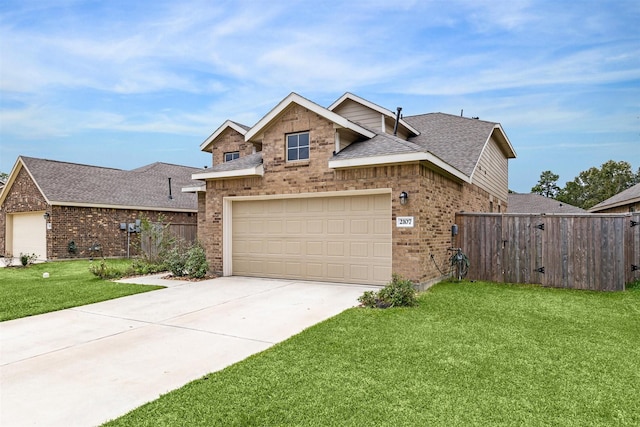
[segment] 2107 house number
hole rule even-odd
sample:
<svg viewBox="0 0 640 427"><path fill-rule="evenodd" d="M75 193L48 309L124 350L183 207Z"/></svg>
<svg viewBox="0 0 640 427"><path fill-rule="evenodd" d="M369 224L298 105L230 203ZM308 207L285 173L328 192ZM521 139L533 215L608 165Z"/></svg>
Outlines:
<svg viewBox="0 0 640 427"><path fill-rule="evenodd" d="M414 227L414 217L396 217L396 226L399 227L410 228Z"/></svg>

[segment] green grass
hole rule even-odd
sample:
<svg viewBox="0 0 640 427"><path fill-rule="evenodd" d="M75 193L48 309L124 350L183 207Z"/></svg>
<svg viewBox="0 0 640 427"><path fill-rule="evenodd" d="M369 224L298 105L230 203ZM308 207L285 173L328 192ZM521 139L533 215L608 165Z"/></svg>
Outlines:
<svg viewBox="0 0 640 427"><path fill-rule="evenodd" d="M604 293L482 283L441 283L419 297L418 307L381 310L356 308L347 311L257 355L187 385L106 424L112 426L538 426L640 426L640 289L619 293Z"/></svg>
<svg viewBox="0 0 640 427"><path fill-rule="evenodd" d="M89 272L90 261L85 260L36 264L26 267L0 268L0 321L4 321L63 309L153 290L161 287L117 283L101 280ZM108 260L109 264L126 267L130 262L125 260ZM44 271L50 274L49 278L43 278Z"/></svg>

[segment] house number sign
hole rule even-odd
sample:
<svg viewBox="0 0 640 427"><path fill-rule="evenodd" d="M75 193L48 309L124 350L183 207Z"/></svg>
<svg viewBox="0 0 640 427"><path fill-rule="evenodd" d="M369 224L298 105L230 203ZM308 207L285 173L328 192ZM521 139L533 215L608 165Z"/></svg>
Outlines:
<svg viewBox="0 0 640 427"><path fill-rule="evenodd" d="M400 228L413 228L414 226L414 217L396 217L396 226Z"/></svg>

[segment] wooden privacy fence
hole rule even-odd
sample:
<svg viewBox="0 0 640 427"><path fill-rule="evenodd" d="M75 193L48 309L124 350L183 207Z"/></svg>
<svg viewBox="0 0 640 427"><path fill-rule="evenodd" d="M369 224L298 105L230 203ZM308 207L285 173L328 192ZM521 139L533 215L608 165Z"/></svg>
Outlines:
<svg viewBox="0 0 640 427"><path fill-rule="evenodd" d="M163 232L167 232L175 238L183 240L189 244L191 244L197 240L197 224L169 224ZM159 239L154 238L155 236L159 237L159 229L156 229L156 232L147 232L143 231L140 236L141 251L151 257L157 256L160 248L159 245Z"/></svg>
<svg viewBox="0 0 640 427"><path fill-rule="evenodd" d="M573 215L547 214L504 214L458 213L455 218L459 228L457 243L471 260L467 279L483 280L510 283L532 283L555 287L611 291L624 290L626 284L640 279L640 213L628 214L577 214Z"/></svg>

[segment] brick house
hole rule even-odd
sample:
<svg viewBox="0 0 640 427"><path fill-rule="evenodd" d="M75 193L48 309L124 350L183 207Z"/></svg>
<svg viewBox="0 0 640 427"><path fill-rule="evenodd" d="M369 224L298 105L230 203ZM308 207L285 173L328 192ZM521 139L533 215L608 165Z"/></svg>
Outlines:
<svg viewBox="0 0 640 427"><path fill-rule="evenodd" d="M20 156L17 160L0 195L0 255L36 254L42 260L77 258L86 258L94 256L123 257L136 254L138 235L135 231L136 220L144 218L154 221L161 219L174 224L195 224L197 220L197 197L192 193L181 193L181 188L200 184L191 180L191 175L199 169L162 163L155 163L130 171ZM169 198L169 178L171 178L171 198ZM134 224L133 228L129 231L129 224Z"/></svg>
<svg viewBox="0 0 640 427"><path fill-rule="evenodd" d="M628 213L640 212L640 184L637 184L605 200L589 209L589 212L594 213Z"/></svg>
<svg viewBox="0 0 640 427"><path fill-rule="evenodd" d="M195 173L192 178L206 182L192 191L198 192L198 236L205 246L210 267L218 274L375 284L385 284L395 272L424 286L441 278L436 262L442 265L452 244L451 229L456 211L502 212L506 209L508 194L508 159L515 157L515 152L500 124L439 113L404 116L348 93L326 108L292 92L252 127L227 120L201 144L201 151L212 152L212 166Z"/></svg>

